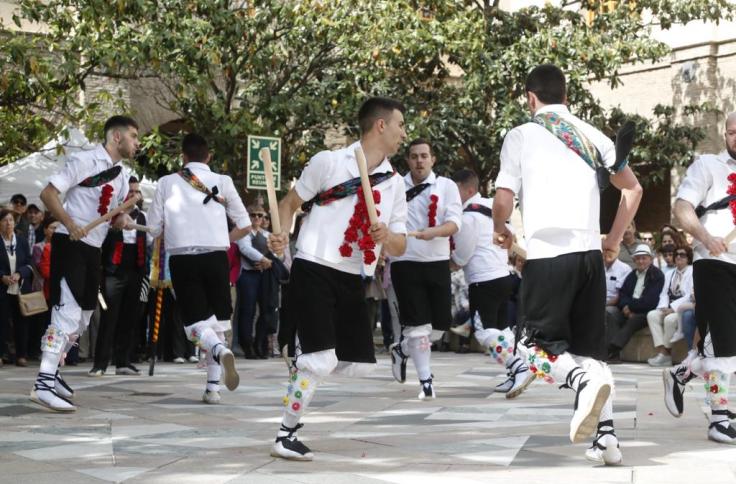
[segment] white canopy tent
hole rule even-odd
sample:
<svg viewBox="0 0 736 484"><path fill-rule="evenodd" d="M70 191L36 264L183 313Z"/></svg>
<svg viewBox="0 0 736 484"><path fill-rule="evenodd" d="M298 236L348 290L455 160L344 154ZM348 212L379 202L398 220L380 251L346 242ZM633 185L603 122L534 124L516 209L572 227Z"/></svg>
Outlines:
<svg viewBox="0 0 736 484"><path fill-rule="evenodd" d="M43 207L39 197L41 190L46 186L48 178L63 167L68 155L75 152L93 149L94 146L79 129L71 128L68 137L60 136L46 143L41 150L0 168L0 204L6 206L13 194L20 193L28 199L28 204L33 203ZM156 186L155 182L147 178L142 178L140 184L146 206L150 203Z"/></svg>

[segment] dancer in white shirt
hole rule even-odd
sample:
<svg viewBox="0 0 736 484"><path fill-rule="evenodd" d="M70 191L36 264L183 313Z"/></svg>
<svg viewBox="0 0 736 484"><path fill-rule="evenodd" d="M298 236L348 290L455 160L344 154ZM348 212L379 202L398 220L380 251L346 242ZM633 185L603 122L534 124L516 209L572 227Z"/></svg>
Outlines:
<svg viewBox="0 0 736 484"><path fill-rule="evenodd" d="M404 178L408 208L407 229L410 235L405 254L391 259L391 278L398 302L401 333L400 340L391 346L392 369L395 379L401 383L405 383L407 358L411 358L414 363L420 384L419 400L436 398L430 364L431 348L430 335L433 330L448 331L451 319L450 271L449 267L450 249L449 237L456 233L461 225L462 210L460 196L456 185L450 179L436 175L432 169L436 161L429 141L420 138L411 142L408 149L407 162L410 170Z"/></svg>
<svg viewBox="0 0 736 484"><path fill-rule="evenodd" d="M182 154L184 165L179 172L162 177L158 183L148 215L152 237L164 234L165 249L169 257L169 264L173 289L188 339L206 352L207 382L202 401L212 404L220 402L219 385L222 375L226 387L231 391L238 387L239 381L233 353L225 346L224 332L230 329L230 319L232 311L229 281L229 264L227 253L230 243L250 233L250 219L230 176L214 173L208 165L211 157L206 140L197 134L187 134L182 141ZM227 216L236 224L234 230L228 234Z"/></svg>
<svg viewBox="0 0 736 484"><path fill-rule="evenodd" d="M311 400L320 381L334 373L358 377L373 369L375 361L372 332L361 274L372 275L382 246L387 255L395 257L404 253L406 246L406 221L407 207L403 180L395 173L387 158L396 153L406 136L403 117L404 107L400 102L385 98L371 98L362 105L357 116L362 139L347 148L317 153L304 169L296 184L279 204L282 234L271 234L269 242L273 252L280 253L288 246L288 235L294 212L300 207L306 212L297 241L297 252L292 265L288 290L289 320L296 328L298 343L286 395L283 399L284 411L281 425L271 452L272 456L296 460L312 460L313 452L297 438L296 431L302 427L300 420ZM379 222L371 226L361 190L359 171L354 151L360 145L365 155L375 203L379 213Z"/></svg>
<svg viewBox="0 0 736 484"><path fill-rule="evenodd" d="M730 113L726 120L725 133L726 150L716 155L708 154L700 155L690 167L678 191L674 212L682 228L695 238L694 247L693 279L696 304L696 319L700 335L707 335L680 366L663 371L665 387L665 402L669 411L678 418L684 411L683 395L686 383L695 376L700 376L705 380L706 398L711 409L708 439L721 443L736 444L736 428L728 421L736 416L728 408L728 397L731 377L736 370L736 325L734 318L736 314L736 241L726 242L725 237L734 230L736 222L736 113Z"/></svg>
<svg viewBox="0 0 736 484"><path fill-rule="evenodd" d="M606 289L599 222L600 202L599 190L610 181L622 191L622 199L610 232L603 242L603 249L612 250L618 246L639 205L643 191L623 155L620 160L613 143L603 133L571 114L566 106L566 84L564 74L554 65L539 65L527 76L526 91L528 106L533 115L533 121L514 128L504 138L493 206L495 242L510 248L513 235L505 225L514 207L514 195L520 196L528 256L520 293L524 317L522 323L534 348L529 357L530 369L548 382L557 382L576 392L575 409L570 428L570 440L576 444L597 430L597 437L586 455L589 459L607 464L619 464L622 458L613 428L611 392L613 388L613 378L607 366L600 361L606 356L605 337L605 301ZM573 356L583 357L579 364Z"/></svg>
<svg viewBox="0 0 736 484"><path fill-rule="evenodd" d="M101 271L101 246L112 224L102 223L87 233L85 226L123 202L127 196L129 175L120 162L133 157L139 147L137 123L132 119L124 116L114 116L107 120L104 128L105 142L88 151L70 154L63 169L51 176L40 196L46 207L61 224L53 235L53 254L50 271L50 301L52 308L50 325L41 340L42 358L38 375L30 397L32 401L51 411L72 412L77 409L72 402L74 392L59 375L58 366L63 356L88 327L91 316L97 305ZM119 229L132 224L132 219L125 214L114 219L113 226ZM65 192L63 205L59 198Z"/></svg>

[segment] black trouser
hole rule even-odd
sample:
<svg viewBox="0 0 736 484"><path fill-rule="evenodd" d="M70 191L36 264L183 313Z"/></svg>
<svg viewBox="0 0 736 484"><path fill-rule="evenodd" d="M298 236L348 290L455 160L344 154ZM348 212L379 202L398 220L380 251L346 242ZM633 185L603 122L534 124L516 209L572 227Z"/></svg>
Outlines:
<svg viewBox="0 0 736 484"><path fill-rule="evenodd" d="M634 334L641 329L647 326L646 314L631 313L630 317L626 318L622 312L606 312L606 331L609 338L609 347L613 347L614 350L619 351L626 345Z"/></svg>
<svg viewBox="0 0 736 484"><path fill-rule="evenodd" d="M162 298L162 304L159 323L159 333L157 351L157 355L167 361L180 357L187 358L194 354L194 347L192 343L187 340L186 336L179 312L178 306L170 288L168 288L151 290L148 303L148 318L150 327L149 334L153 332L153 325L155 321L155 306L159 290L164 291Z"/></svg>
<svg viewBox="0 0 736 484"><path fill-rule="evenodd" d="M27 358L28 339L30 319L22 316L20 312L18 296L6 294L0 304L5 307L0 308L0 318L4 321L0 321L0 325L3 327L3 331L6 335L12 321L13 332L15 348L15 358ZM6 350L7 346L1 349Z"/></svg>
<svg viewBox="0 0 736 484"><path fill-rule="evenodd" d="M105 370L108 366L114 346L114 364L118 367L124 367L130 364L130 356L135 328L140 316L140 299L141 277L136 270L120 268L116 274L105 276L104 296L108 309L102 312L95 350L94 367Z"/></svg>
<svg viewBox="0 0 736 484"><path fill-rule="evenodd" d="M503 329L508 326L507 321L507 303L512 291L514 280L513 276L509 275L496 279L469 284L469 307L471 316L477 312L480 316L484 328L488 328Z"/></svg>

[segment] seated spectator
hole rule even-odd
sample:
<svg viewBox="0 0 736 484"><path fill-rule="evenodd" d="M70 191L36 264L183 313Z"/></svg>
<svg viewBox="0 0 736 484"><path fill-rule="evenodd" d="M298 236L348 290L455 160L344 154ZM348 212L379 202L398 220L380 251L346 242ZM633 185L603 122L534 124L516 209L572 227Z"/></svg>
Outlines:
<svg viewBox="0 0 736 484"><path fill-rule="evenodd" d="M676 249L675 245L671 243L667 243L667 244L660 246L656 256L653 261L654 266L658 268L666 275L675 270L675 264L674 253Z"/></svg>
<svg viewBox="0 0 736 484"><path fill-rule="evenodd" d="M690 296L689 301L681 304L677 309L677 311L680 315L678 330L676 331L671 340L673 344L684 338L687 344L689 350L693 350L694 339L697 327L697 322L695 316L695 301L694 290Z"/></svg>
<svg viewBox="0 0 736 484"><path fill-rule="evenodd" d="M626 278L619 294L618 308L622 311L614 316L607 312L607 328L609 340L609 362L620 362L620 351L628 342L635 332L645 327L647 323L646 317L649 312L657 307L660 294L664 285L664 275L660 270L652 265L652 253L648 245L642 243L638 245L632 254L636 267Z"/></svg>
<svg viewBox="0 0 736 484"><path fill-rule="evenodd" d="M620 247L618 258L619 260L628 265L633 269L635 268L633 257L633 254L637 247L641 242L638 237L634 220L625 231L623 237Z"/></svg>
<svg viewBox="0 0 736 484"><path fill-rule="evenodd" d="M614 316L621 312L618 307L619 299L619 292L626 278L632 270L629 266L618 259L619 251L604 251L603 256L604 260L606 283L606 312Z"/></svg>
<svg viewBox="0 0 736 484"><path fill-rule="evenodd" d="M693 281L691 261L692 257L692 250L688 248L679 248L676 252L676 269L665 276L665 282L660 297L658 307L647 314L647 321L652 334L653 341L657 354L648 360L649 366L663 367L672 365L671 350L673 337L677 331L680 321L679 306L690 301L690 296L693 292Z"/></svg>

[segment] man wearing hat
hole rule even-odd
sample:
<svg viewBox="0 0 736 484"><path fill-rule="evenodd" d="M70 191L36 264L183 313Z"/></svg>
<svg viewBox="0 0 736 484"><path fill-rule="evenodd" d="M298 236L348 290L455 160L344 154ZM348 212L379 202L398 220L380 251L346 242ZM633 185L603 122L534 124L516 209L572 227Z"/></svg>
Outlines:
<svg viewBox="0 0 736 484"><path fill-rule="evenodd" d="M620 291L618 307L622 312L615 314L607 313L607 331L609 346L608 362L620 362L620 350L626 345L634 333L648 325L646 316L649 311L657 307L660 294L664 284L664 273L652 264L653 256L650 247L644 243L639 243L631 254L636 268L626 277Z"/></svg>

